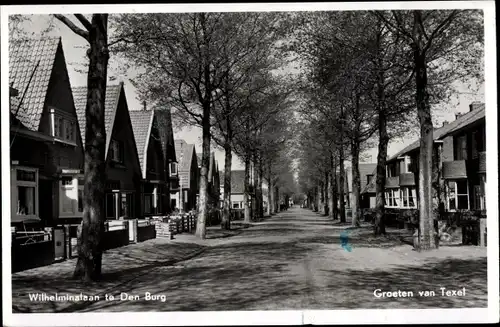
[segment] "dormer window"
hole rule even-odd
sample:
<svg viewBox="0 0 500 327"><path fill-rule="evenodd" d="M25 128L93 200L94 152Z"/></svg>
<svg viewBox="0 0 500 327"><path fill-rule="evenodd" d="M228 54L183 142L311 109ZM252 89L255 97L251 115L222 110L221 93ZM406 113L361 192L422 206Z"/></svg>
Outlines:
<svg viewBox="0 0 500 327"><path fill-rule="evenodd" d="M178 174L177 167L178 169L177 164L177 162L172 162L170 165L170 173L171 177L172 175L176 175Z"/></svg>
<svg viewBox="0 0 500 327"><path fill-rule="evenodd" d="M55 109L51 109L51 134L54 138L58 140L67 142L76 143L76 119L68 114L59 111Z"/></svg>
<svg viewBox="0 0 500 327"><path fill-rule="evenodd" d="M110 150L109 148L111 160L115 162L122 163L124 162L124 149L123 142L115 139L112 139L110 145Z"/></svg>
<svg viewBox="0 0 500 327"><path fill-rule="evenodd" d="M412 162L410 157L408 156L406 156L404 160L405 168L405 173L410 173L411 171L412 165L411 167Z"/></svg>

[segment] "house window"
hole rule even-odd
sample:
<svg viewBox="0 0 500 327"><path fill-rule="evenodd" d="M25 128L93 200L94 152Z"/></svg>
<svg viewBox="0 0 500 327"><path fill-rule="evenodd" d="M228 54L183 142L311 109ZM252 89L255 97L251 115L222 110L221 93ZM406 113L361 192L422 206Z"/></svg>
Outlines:
<svg viewBox="0 0 500 327"><path fill-rule="evenodd" d="M416 208L416 188L404 187L401 190L401 197L402 201L401 203L403 208Z"/></svg>
<svg viewBox="0 0 500 327"><path fill-rule="evenodd" d="M119 163L123 163L124 161L124 149L123 142L118 140L112 139L110 145L110 156L112 160Z"/></svg>
<svg viewBox="0 0 500 327"><path fill-rule="evenodd" d="M154 213L153 210L153 195L151 194L144 194L144 213L146 214L150 214Z"/></svg>
<svg viewBox="0 0 500 327"><path fill-rule="evenodd" d="M394 208L399 207L399 190L395 189L388 189L385 193L385 206L388 207L392 207Z"/></svg>
<svg viewBox="0 0 500 327"><path fill-rule="evenodd" d="M466 135L461 135L463 136L456 137L455 140L455 160L467 160L467 139Z"/></svg>
<svg viewBox="0 0 500 327"><path fill-rule="evenodd" d="M374 175L372 174L368 175L367 176L367 185L370 184L373 179Z"/></svg>
<svg viewBox="0 0 500 327"><path fill-rule="evenodd" d="M15 180L12 197L15 204L16 211L16 215L37 217L38 213L38 173L37 169L31 168L15 168L15 173L13 177Z"/></svg>
<svg viewBox="0 0 500 327"><path fill-rule="evenodd" d="M120 213L120 217L125 217L127 218L132 217L135 215L134 198L134 194L132 193L121 193Z"/></svg>
<svg viewBox="0 0 500 327"><path fill-rule="evenodd" d="M484 195L481 185L474 185L473 190L473 201L474 199L473 205L473 209L480 210L485 210L485 206Z"/></svg>
<svg viewBox="0 0 500 327"><path fill-rule="evenodd" d="M78 194L78 212L84 213L83 212L83 185L79 185Z"/></svg>
<svg viewBox="0 0 500 327"><path fill-rule="evenodd" d="M177 164L176 162L172 162L170 165L170 174L171 176L174 175L178 174L177 168Z"/></svg>
<svg viewBox="0 0 500 327"><path fill-rule="evenodd" d="M469 210L468 184L466 179L462 180L450 181L449 180L447 184L448 188L448 210Z"/></svg>
<svg viewBox="0 0 500 327"><path fill-rule="evenodd" d="M107 193L105 197L106 214L106 218L109 219L115 219L117 218L116 213L116 209L118 193Z"/></svg>
<svg viewBox="0 0 500 327"><path fill-rule="evenodd" d="M240 209L240 202L232 202L232 208L235 209Z"/></svg>
<svg viewBox="0 0 500 327"><path fill-rule="evenodd" d="M410 173L411 171L412 165L412 161L410 157L408 156L406 156L405 159L404 164L405 162L405 173Z"/></svg>
<svg viewBox="0 0 500 327"><path fill-rule="evenodd" d="M52 132L52 136L59 139L72 142L76 142L76 120L67 118L52 112L53 126Z"/></svg>

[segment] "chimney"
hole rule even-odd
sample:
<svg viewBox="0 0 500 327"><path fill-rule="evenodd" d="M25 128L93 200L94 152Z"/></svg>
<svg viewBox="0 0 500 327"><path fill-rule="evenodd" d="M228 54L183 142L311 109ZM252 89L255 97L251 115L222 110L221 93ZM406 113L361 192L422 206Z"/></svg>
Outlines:
<svg viewBox="0 0 500 327"><path fill-rule="evenodd" d="M456 120L460 118L463 114L464 113L455 113L455 118Z"/></svg>
<svg viewBox="0 0 500 327"><path fill-rule="evenodd" d="M144 99L143 104L143 110L146 111L147 109L146 102Z"/></svg>
<svg viewBox="0 0 500 327"><path fill-rule="evenodd" d="M483 106L483 105L484 104L479 101L475 101L473 102L469 105L470 111L473 111L478 109Z"/></svg>

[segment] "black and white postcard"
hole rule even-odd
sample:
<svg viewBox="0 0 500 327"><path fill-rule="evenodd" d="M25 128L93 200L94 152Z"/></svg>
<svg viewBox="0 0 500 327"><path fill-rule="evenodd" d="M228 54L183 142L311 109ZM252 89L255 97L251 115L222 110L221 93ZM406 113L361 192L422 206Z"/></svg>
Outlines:
<svg viewBox="0 0 500 327"><path fill-rule="evenodd" d="M497 111L495 8L494 1L407 2L239 3L5 6L1 8L2 234L3 308L5 326L151 325L258 325L499 322Z"/></svg>

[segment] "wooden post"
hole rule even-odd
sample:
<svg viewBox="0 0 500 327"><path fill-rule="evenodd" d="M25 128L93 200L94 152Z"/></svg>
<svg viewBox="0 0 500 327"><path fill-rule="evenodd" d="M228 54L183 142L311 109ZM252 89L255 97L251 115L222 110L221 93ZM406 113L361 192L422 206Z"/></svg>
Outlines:
<svg viewBox="0 0 500 327"><path fill-rule="evenodd" d="M480 246L485 247L487 246L487 222L486 218L481 218L480 221Z"/></svg>
<svg viewBox="0 0 500 327"><path fill-rule="evenodd" d="M64 239L65 247L64 245L65 251L65 259L69 259L72 258L71 243L71 238L69 225L63 225L64 231Z"/></svg>

